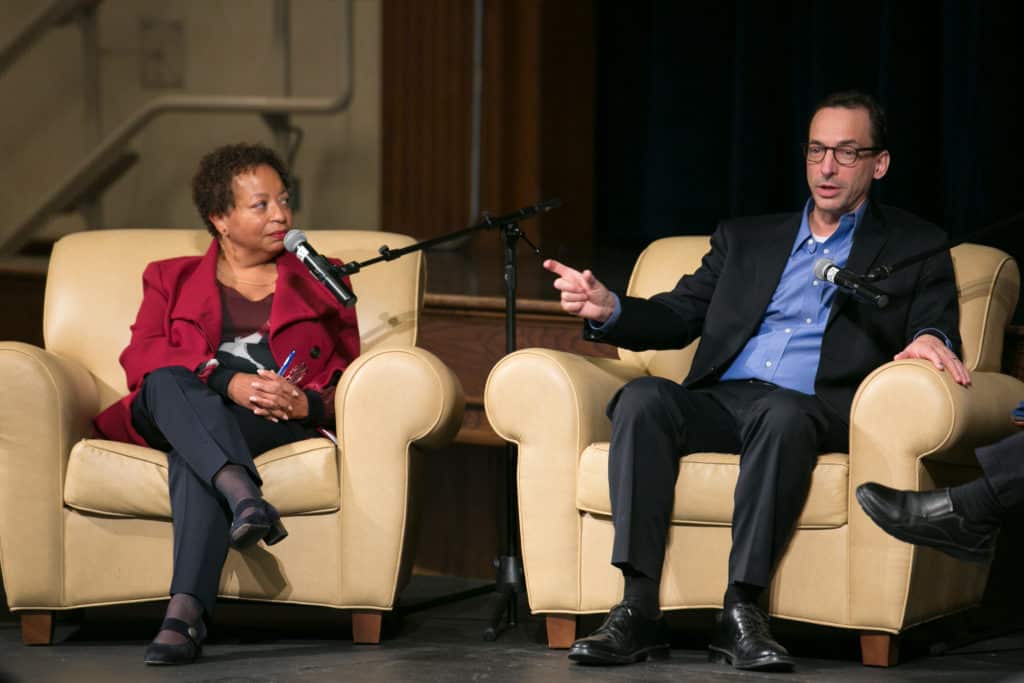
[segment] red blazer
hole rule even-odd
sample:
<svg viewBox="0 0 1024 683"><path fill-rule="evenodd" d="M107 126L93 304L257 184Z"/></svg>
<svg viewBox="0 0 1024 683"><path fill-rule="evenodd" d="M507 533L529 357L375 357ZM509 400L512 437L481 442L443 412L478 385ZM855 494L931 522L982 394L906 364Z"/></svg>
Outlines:
<svg viewBox="0 0 1024 683"><path fill-rule="evenodd" d="M143 275L143 300L132 328L131 341L119 358L126 372L129 395L114 403L95 418L94 425L104 438L147 445L131 424L130 405L148 372L167 366L181 366L196 371L215 356L220 343L222 326L221 300L216 280L216 264L220 245L214 239L204 256L180 257L149 263ZM291 350L297 351L291 367L306 364L306 371L297 386L321 392L327 402L333 401L333 387L341 373L359 353L360 344L355 310L341 306L293 254L284 252L277 259L278 277L269 320L269 345L274 358L280 365Z"/></svg>

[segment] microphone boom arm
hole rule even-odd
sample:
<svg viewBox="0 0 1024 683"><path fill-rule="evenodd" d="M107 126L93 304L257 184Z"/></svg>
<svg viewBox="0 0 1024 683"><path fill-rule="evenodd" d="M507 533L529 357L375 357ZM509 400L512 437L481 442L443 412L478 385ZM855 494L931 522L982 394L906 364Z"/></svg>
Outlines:
<svg viewBox="0 0 1024 683"><path fill-rule="evenodd" d="M874 268L862 277L867 282L876 282L886 279L896 272L963 243L985 236L1020 222L1024 216L1024 212L1020 212L1009 217L969 234L961 239L957 240L948 240L939 246L901 260L889 266L883 265Z"/></svg>
<svg viewBox="0 0 1024 683"><path fill-rule="evenodd" d="M450 233L426 240L398 249L393 250L383 244L378 251L381 255L361 262L348 262L341 267L331 264L332 270L338 275L348 275L359 272L363 268L384 261L391 261L413 252L425 250L437 245L455 240L478 231L490 228L499 228L516 231L535 251L539 256L540 250L528 240L518 227L518 221L551 211L561 206L561 199L554 198L523 207L506 215L495 217L489 216L479 223Z"/></svg>

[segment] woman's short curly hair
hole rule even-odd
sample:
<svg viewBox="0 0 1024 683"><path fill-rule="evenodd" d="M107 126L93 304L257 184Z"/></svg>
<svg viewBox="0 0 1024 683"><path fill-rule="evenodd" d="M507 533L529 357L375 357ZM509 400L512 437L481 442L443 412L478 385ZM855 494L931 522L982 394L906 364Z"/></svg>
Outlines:
<svg viewBox="0 0 1024 683"><path fill-rule="evenodd" d="M235 177L262 165L270 166L277 172L285 188L289 187L290 179L288 171L284 163L274 151L261 144L238 143L220 147L205 155L201 160L192 181L193 201L207 229L215 238L219 235L209 216L223 216L230 212L234 205L232 183Z"/></svg>

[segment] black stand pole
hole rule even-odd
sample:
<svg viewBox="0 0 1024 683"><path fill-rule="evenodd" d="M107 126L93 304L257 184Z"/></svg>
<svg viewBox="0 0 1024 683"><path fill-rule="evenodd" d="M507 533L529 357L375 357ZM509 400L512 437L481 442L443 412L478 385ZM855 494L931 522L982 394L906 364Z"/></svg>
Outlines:
<svg viewBox="0 0 1024 683"><path fill-rule="evenodd" d="M327 263L337 276L349 275L377 262L393 260L407 254L460 238L470 233L489 228L500 228L504 245L505 321L506 325L505 354L515 351L517 343L516 332L517 247L519 239L526 241L539 256L540 251L519 228L519 221L541 213L545 213L562 205L558 198L528 206L503 216L486 218L483 222L470 227L395 250L383 245L379 250L380 256L361 262L347 263L340 267ZM488 625L483 632L483 639L493 642L503 630L501 626L502 616L507 613L507 627L515 627L518 622L518 595L525 592L524 572L519 547L517 490L516 492L516 446L510 443L505 446L504 461L506 531L505 553L495 560L496 578ZM426 601L403 609L405 614L448 602L483 594L492 590L490 585Z"/></svg>
<svg viewBox="0 0 1024 683"><path fill-rule="evenodd" d="M501 624L503 614L507 614L507 627L512 628L518 624L518 595L525 592L524 572L519 548L517 491L516 486L516 469L517 454L515 445L507 442L504 453L506 520L506 535L505 554L495 560L496 578L495 593L489 612L488 626L483 630L483 640L494 641L502 631ZM504 270L506 313L506 354L515 351L517 345L516 328L516 293L517 283L516 250L518 239L523 236L516 221L502 226L502 234L504 242Z"/></svg>

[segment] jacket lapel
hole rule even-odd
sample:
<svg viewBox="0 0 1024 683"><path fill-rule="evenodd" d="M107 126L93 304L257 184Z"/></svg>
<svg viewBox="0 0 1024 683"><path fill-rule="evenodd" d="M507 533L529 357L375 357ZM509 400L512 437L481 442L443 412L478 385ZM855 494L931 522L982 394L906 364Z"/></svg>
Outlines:
<svg viewBox="0 0 1024 683"><path fill-rule="evenodd" d="M855 231L852 248L844 268L856 274L864 274L874 265L889 236L889 229L875 206L869 199L869 203L860 224ZM838 313L851 297L848 293L841 290L836 292L826 326L826 330L832 324Z"/></svg>
<svg viewBox="0 0 1024 683"><path fill-rule="evenodd" d="M278 278L270 316L270 333L272 337L281 329L297 322L318 319L335 307L334 303L326 289L310 275L302 264L293 254L285 252L277 258Z"/></svg>
<svg viewBox="0 0 1024 683"><path fill-rule="evenodd" d="M197 325L213 351L219 347L222 324L221 302L216 282L216 264L219 251L219 246L216 240L212 240L207 252L201 257L197 266L182 282L171 312L171 318L189 320Z"/></svg>
<svg viewBox="0 0 1024 683"><path fill-rule="evenodd" d="M793 250L794 242L802 220L802 214L798 213L761 232L761 244L758 249L751 251L753 277L750 286L752 319L756 321L755 329L759 325L778 286L787 263Z"/></svg>

